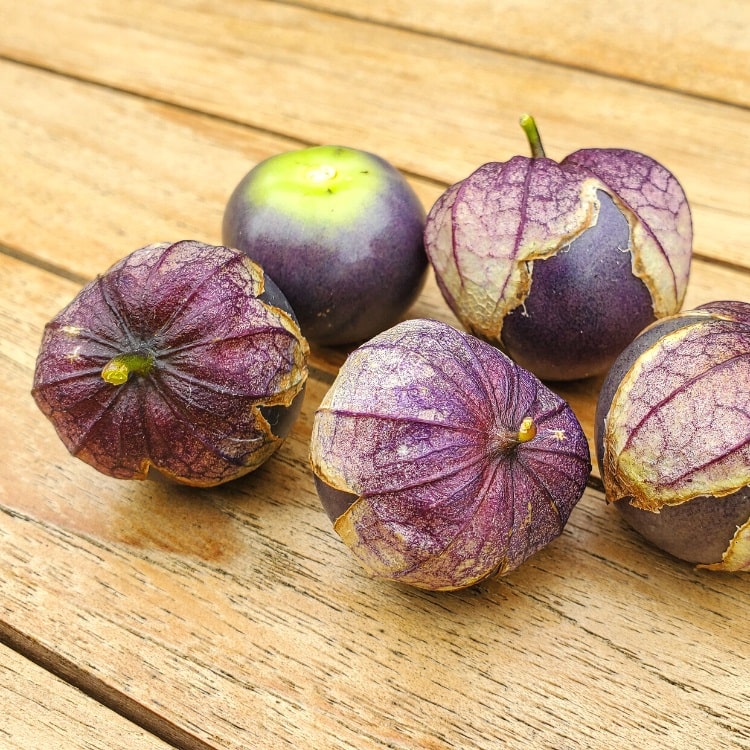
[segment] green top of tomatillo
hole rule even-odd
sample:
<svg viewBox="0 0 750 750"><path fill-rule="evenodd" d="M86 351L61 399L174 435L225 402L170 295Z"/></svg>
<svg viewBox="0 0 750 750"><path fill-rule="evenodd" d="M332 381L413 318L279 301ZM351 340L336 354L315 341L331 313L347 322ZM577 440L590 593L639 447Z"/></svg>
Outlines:
<svg viewBox="0 0 750 750"><path fill-rule="evenodd" d="M253 180L247 182L246 197L253 203L294 215L307 222L343 223L350 222L362 214L362 206L382 189L383 173L369 153L344 147L326 145L277 154L258 164L253 171Z"/></svg>

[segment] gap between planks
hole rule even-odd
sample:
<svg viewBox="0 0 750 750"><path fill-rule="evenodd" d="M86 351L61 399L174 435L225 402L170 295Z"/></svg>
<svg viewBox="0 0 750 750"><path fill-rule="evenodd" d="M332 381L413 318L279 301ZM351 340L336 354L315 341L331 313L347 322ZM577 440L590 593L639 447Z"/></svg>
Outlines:
<svg viewBox="0 0 750 750"><path fill-rule="evenodd" d="M174 724L137 701L112 687L81 666L76 664L17 630L0 618L0 643L77 689L87 696L158 738L179 750L216 750L215 746L207 743Z"/></svg>

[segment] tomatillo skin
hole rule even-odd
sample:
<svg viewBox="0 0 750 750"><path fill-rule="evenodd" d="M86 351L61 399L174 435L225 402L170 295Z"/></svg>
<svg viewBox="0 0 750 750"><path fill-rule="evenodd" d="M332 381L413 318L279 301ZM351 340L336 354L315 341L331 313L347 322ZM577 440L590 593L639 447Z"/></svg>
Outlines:
<svg viewBox="0 0 750 750"><path fill-rule="evenodd" d="M86 286L46 325L36 364L32 394L41 411L49 418L69 452L108 476L124 479L166 478L185 484L208 487L237 478L261 466L280 446L300 412L306 383L308 346L284 297L260 267L238 250L192 241L151 244L128 255Z"/></svg>
<svg viewBox="0 0 750 750"><path fill-rule="evenodd" d="M588 442L571 408L529 372L522 369L496 348L441 321L416 319L403 322L371 339L350 354L315 414L309 451L319 497L337 532L367 570L375 576L429 590L460 589L513 570L560 534L583 492L590 470Z"/></svg>
<svg viewBox="0 0 750 750"><path fill-rule="evenodd" d="M543 380L565 381L605 374L618 354L648 323L680 310L687 286L692 254L692 220L687 198L676 177L651 157L631 150L609 148L581 149L558 162L546 157L533 118L527 115L520 120L531 146L532 156L515 156L507 161L486 163L448 189L430 209L426 222L425 247L444 299L467 330L497 346Z"/></svg>
<svg viewBox="0 0 750 750"><path fill-rule="evenodd" d="M223 220L223 243L241 250L261 265L280 287L298 317L302 331L308 340L322 346L339 346L360 343L397 322L413 302L424 284L428 266L423 239L425 211L418 197L401 173L381 157L361 150L327 145L281 153L260 162L240 181L228 201Z"/></svg>
<svg viewBox="0 0 750 750"><path fill-rule="evenodd" d="M735 572L750 570L750 303L719 300L658 321L641 333L620 355L604 380L597 403L595 430L597 456L608 503L613 503L629 524L653 544L676 557L711 569Z"/></svg>

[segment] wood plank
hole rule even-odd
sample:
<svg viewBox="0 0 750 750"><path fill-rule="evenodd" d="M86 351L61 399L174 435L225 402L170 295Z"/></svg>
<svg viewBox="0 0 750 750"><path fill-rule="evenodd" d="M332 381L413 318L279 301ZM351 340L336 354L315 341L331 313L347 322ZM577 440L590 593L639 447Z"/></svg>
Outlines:
<svg viewBox="0 0 750 750"><path fill-rule="evenodd" d="M165 750L171 746L143 730L7 647L0 645L0 694L3 706L3 716L0 725L0 743L5 750L23 750L59 747L75 750Z"/></svg>
<svg viewBox="0 0 750 750"><path fill-rule="evenodd" d="M79 284L140 244L189 236L217 242L223 201L251 163L285 148L329 140L371 149L406 170L427 205L445 186L489 158L506 158L519 149L518 107L536 113L552 157L585 145L625 145L649 152L676 170L695 206L698 253L686 304L744 294L750 277L749 146L738 136L750 123L748 110L654 88L646 53L641 85L460 42L363 22L291 3L178 0L83 0L72 7L58 0L0 1L0 169L7 178L0 183L0 372L4 393L0 431L11 438L0 480L0 638L178 746L189 748L338 748L655 747L750 748L748 576L715 575L678 562L649 547L625 526L595 488L588 488L561 537L512 575L453 595L428 594L370 580L337 539L316 498L307 458L312 416L344 354L318 350L303 412L284 447L259 472L222 488L203 490L109 480L68 455L28 394L43 323L74 296ZM590 437L596 381L569 386L570 398ZM452 319L432 280L409 314ZM739 24L736 36L718 31L725 44L747 44ZM592 123L611 142L592 143ZM705 60L709 78L725 63ZM685 39L692 21L673 23ZM703 29L702 44L716 32Z"/></svg>
<svg viewBox="0 0 750 750"><path fill-rule="evenodd" d="M6 107L0 113L0 138L7 146L0 153L0 168L15 179L0 183L0 243L27 257L46 263L82 282L103 271L130 251L150 242L191 238L220 243L221 216L227 195L252 163L279 151L295 147L296 142L137 98L11 64L0 63L0 88L4 82ZM716 299L735 298L750 287L750 276L698 259L694 263L685 308ZM570 402L590 437L593 433L593 413L600 379L554 387ZM435 318L458 325L444 302L432 275L409 316ZM346 352L315 350L314 363L332 374L342 362ZM413 177L411 182L427 206L440 194L441 186ZM153 143L168 143L168 148L150 148ZM74 113L66 119L60 115L63 111ZM210 177L206 177L206 165L210 165Z"/></svg>
<svg viewBox="0 0 750 750"><path fill-rule="evenodd" d="M301 143L209 117L0 61L0 95L6 103L0 112L0 170L14 179L0 182L0 243L80 278L90 278L133 250L151 242L190 238L219 244L224 206L236 184L255 163L275 153L301 147ZM443 189L426 180L411 180L425 205L431 205Z"/></svg>
<svg viewBox="0 0 750 750"><path fill-rule="evenodd" d="M562 536L512 575L457 594L427 594L369 579L335 537L317 502L307 464L307 445L313 411L328 383L312 379L302 415L281 451L257 473L220 489L195 491L159 484L110 481L68 455L28 395L42 324L76 291L75 283L0 255L0 274L8 281L0 302L0 369L6 405L0 414L2 434L24 435L23 449L14 453L0 477L0 629L15 629L176 727L199 742L226 747L424 748L530 746L690 746L699 733L703 748L750 747L745 653L750 650L750 623L746 616L750 577L716 576L670 559L647 546L627 530L594 490L586 493Z"/></svg>
<svg viewBox="0 0 750 750"><path fill-rule="evenodd" d="M701 255L748 266L750 143L738 135L750 129L750 110L506 54L287 5L257 0L240 4L227 0L206 4L180 0L155 4L132 0L85 0L72 6L62 0L37 0L22 4L0 0L5 23L0 27L0 55L240 122L308 143L337 142L374 151L410 173L445 184L460 180L482 163L528 152L517 119L522 111L530 111L538 118L549 157L560 158L579 147L616 146L644 151L665 164L682 181L694 210L696 251ZM40 87L32 87L23 98L4 96L13 120L52 120L64 146L77 122L83 129L71 138L79 141L88 132L87 149L99 138L124 138L146 150L138 129L125 135L102 126L113 114L105 110L80 121L75 110L53 96L35 104L36 117L26 111ZM197 144L187 153L167 138L172 128L156 137L165 147L164 161L182 151L171 178L190 170L200 186L210 179L212 191L230 189L207 171ZM17 75L4 70L3 88L15 88ZM58 44L61 38L75 39L77 44ZM14 172L24 166L13 159Z"/></svg>
<svg viewBox="0 0 750 750"><path fill-rule="evenodd" d="M545 0L526 0L522 4L511 0L463 0L460 7L450 0L433 0L427 14L419 4L407 4L394 0L372 3L361 0L317 0L299 4L356 18L410 29L547 61L744 106L750 105L750 67L737 63L750 55L750 14L745 0L723 1L720 9L704 0L631 0L626 3L592 3L587 0L559 0L553 6Z"/></svg>

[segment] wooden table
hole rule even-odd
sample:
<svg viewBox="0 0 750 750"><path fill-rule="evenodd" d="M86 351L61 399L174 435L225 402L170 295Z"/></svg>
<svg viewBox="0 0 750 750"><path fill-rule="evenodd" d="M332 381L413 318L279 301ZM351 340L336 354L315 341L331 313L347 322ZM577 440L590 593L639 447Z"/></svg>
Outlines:
<svg viewBox="0 0 750 750"><path fill-rule="evenodd" d="M605 504L595 476L561 537L512 574L457 594L429 594L370 579L334 534L316 498L306 456L312 416L344 355L315 349L303 414L282 449L257 473L218 489L201 491L111 480L69 456L28 394L43 325L91 278L134 249L151 242L189 238L218 243L223 205L237 181L256 161L285 149L329 142L375 151L403 170L428 208L444 188L485 162L527 152L517 118L524 111L536 115L549 157L559 158L582 146L618 146L642 150L676 173L693 204L695 257L686 306L723 298L750 299L750 9L746 0L639 0L617 3L482 0L414 2L199 0L0 0L0 269L0 360L3 400L0 422L5 448L0 483L0 746L4 748L603 748L750 748L750 577L697 571L643 543ZM597 381L561 386L590 436ZM453 320L432 279L409 315Z"/></svg>

